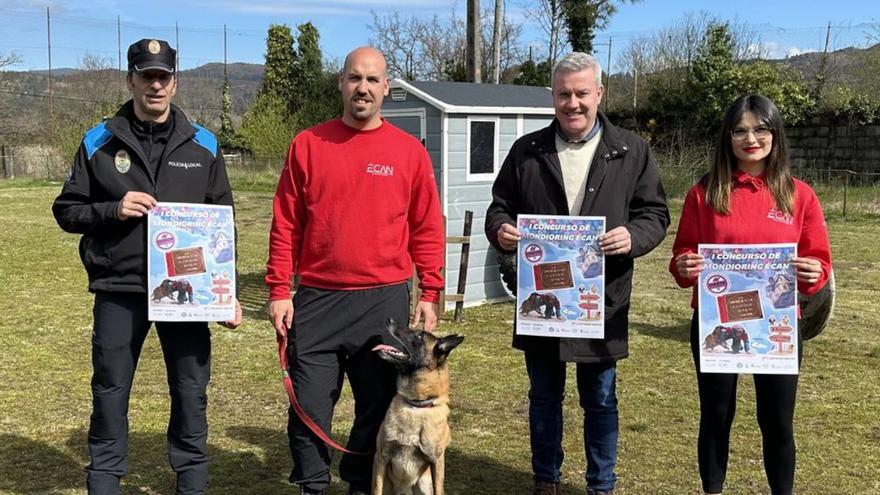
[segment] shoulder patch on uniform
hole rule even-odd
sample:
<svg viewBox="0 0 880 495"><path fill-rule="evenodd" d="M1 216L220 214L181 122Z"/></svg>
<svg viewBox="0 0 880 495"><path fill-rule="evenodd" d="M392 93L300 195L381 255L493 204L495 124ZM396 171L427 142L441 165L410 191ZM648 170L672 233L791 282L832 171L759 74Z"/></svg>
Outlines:
<svg viewBox="0 0 880 495"><path fill-rule="evenodd" d="M112 134L106 127L106 122L102 122L87 131L84 136L83 141L88 159L91 159L95 152L107 143L112 138Z"/></svg>
<svg viewBox="0 0 880 495"><path fill-rule="evenodd" d="M192 125L196 132L193 138L195 142L206 149L215 157L216 157L218 150L218 143L216 138L213 133L201 126L193 123Z"/></svg>

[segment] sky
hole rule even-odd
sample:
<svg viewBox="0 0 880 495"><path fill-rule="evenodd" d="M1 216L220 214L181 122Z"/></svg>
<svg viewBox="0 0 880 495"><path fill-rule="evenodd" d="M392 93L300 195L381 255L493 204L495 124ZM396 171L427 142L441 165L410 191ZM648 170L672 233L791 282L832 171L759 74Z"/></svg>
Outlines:
<svg viewBox="0 0 880 495"><path fill-rule="evenodd" d="M22 61L8 70L46 69L48 65L46 9L48 5L51 20L52 68L77 67L85 55L102 57L115 66L118 60L117 15L121 25L123 66L126 46L141 38L160 38L179 43L181 69L188 69L210 62L223 62L223 25L227 30L227 61L232 62L262 63L265 50L265 35L270 24L287 24L292 27L310 20L318 28L325 57L341 60L352 48L369 43L371 35L369 27L374 13L382 16L397 12L403 17L411 16L447 18L454 12L463 19L466 0L210 0L178 1L158 0L143 2L111 0L68 1L0 0L0 56L16 53ZM673 0L643 0L637 4L622 4L604 31L597 33L595 54L601 61L607 58L610 38L612 59L634 38L646 36L681 19L687 14L706 12L719 19L746 24L760 37L761 45L771 58L781 58L805 52L822 51L827 23L832 23L831 49L867 45L866 33L875 33L880 39L880 0L838 0L831 2L752 0L720 1ZM505 0L508 19L524 25L522 43L540 45L543 33L523 15L537 0ZM482 0L482 8L492 10L494 1Z"/></svg>

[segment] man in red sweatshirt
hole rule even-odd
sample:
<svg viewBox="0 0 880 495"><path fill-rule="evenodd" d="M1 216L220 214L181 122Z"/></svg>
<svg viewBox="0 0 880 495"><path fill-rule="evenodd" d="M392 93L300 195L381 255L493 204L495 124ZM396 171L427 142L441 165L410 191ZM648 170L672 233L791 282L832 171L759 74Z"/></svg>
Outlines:
<svg viewBox="0 0 880 495"><path fill-rule="evenodd" d="M288 348L289 370L299 402L307 414L326 432L330 431L333 409L339 397L344 372L348 377L355 401L355 418L346 448L367 453L374 449L377 432L395 391L395 370L370 350L385 341L385 320L390 316L401 322L409 320L409 281L414 263L420 279L421 296L412 319L415 326L422 320L427 331L432 331L437 323L439 292L444 286L440 273L443 264L444 232L433 168L427 152L418 140L382 119L379 112L389 87L384 56L374 48L357 48L347 56L338 82L344 105L343 116L299 133L292 141L275 196L266 281L270 291L269 316L279 336L289 329ZM306 427L291 407L289 412L288 433L294 466L289 479L306 494L323 494L329 485L330 449ZM340 477L349 484L349 494L370 493L372 457L345 454L340 463ZM301 280L291 301L291 277L296 272Z"/></svg>

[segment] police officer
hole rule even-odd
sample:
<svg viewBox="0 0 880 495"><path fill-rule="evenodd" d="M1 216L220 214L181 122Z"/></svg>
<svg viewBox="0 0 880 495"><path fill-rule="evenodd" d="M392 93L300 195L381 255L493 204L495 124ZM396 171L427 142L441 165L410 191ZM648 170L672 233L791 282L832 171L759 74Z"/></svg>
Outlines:
<svg viewBox="0 0 880 495"><path fill-rule="evenodd" d="M176 51L163 40L143 39L129 46L127 84L132 96L111 119L88 130L80 145L69 176L52 207L57 223L67 232L82 234L78 250L89 279L89 290L95 294L92 345L92 389L93 405L88 436L90 462L86 468L88 494L117 494L128 467L128 405L133 377L141 349L152 323L147 319L146 270L146 213L159 201L232 205L234 200L216 138L207 130L188 121L183 112L171 103L177 88L175 69ZM167 430L170 465L177 474L177 494L205 493L208 475L207 456L206 388L210 377L210 334L207 322L156 322L156 327L166 365L171 399L170 423ZM240 322L240 308L236 302L236 319L222 324L234 329Z"/></svg>

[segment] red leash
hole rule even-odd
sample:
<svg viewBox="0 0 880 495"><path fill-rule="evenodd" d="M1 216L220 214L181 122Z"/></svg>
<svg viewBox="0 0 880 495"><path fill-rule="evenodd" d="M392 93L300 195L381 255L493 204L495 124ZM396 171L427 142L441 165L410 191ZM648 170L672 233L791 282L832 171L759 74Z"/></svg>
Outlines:
<svg viewBox="0 0 880 495"><path fill-rule="evenodd" d="M290 403L300 420L321 440L333 449L346 453L356 455L368 455L371 453L363 452L357 452L349 450L332 440L308 415L302 408L297 400L292 381L288 371L288 363L286 351L287 343L287 332L285 328L285 335L277 337L279 359L282 372L284 387L289 398Z"/></svg>

